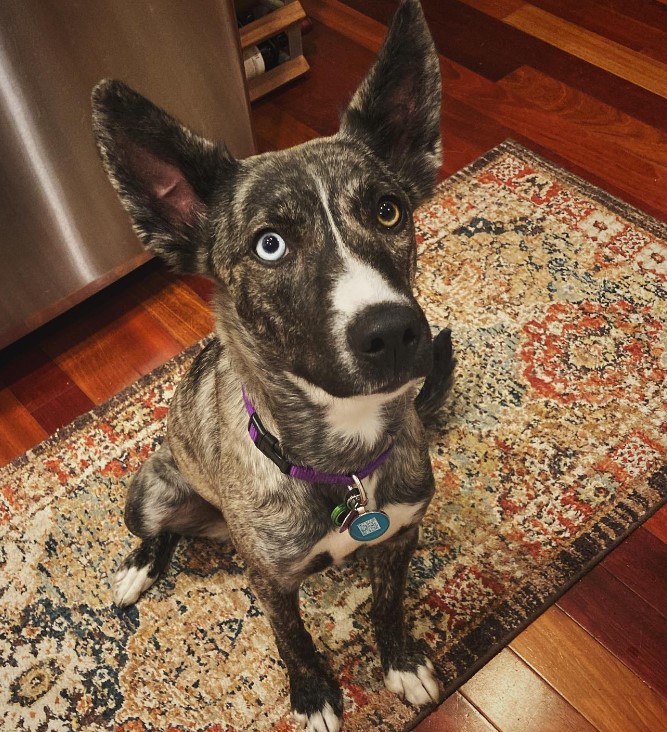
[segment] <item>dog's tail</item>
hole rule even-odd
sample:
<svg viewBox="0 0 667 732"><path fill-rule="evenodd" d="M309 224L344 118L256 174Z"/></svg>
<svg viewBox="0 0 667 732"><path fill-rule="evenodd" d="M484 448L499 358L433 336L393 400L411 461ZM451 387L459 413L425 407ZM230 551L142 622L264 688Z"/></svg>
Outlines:
<svg viewBox="0 0 667 732"><path fill-rule="evenodd" d="M415 405L419 416L426 427L430 427L444 403L451 385L453 373L456 362L454 357L450 329L443 329L433 340L433 369L425 381L415 400Z"/></svg>

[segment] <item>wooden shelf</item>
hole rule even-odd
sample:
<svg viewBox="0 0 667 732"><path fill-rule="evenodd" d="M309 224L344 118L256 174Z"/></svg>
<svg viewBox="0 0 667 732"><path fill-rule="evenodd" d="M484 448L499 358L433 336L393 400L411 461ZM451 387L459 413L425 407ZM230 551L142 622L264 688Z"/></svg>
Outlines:
<svg viewBox="0 0 667 732"><path fill-rule="evenodd" d="M307 17L299 1L291 2L259 19L244 26L240 29L241 47L245 49L286 31L291 26L298 24Z"/></svg>
<svg viewBox="0 0 667 732"><path fill-rule="evenodd" d="M275 89L308 71L309 66L303 54L301 39L301 22L307 17L299 0L294 0L243 27L239 30L241 47L244 50L282 33L287 33L289 49L289 59L267 72L248 80L248 91L251 102L256 100Z"/></svg>
<svg viewBox="0 0 667 732"><path fill-rule="evenodd" d="M309 70L309 66L303 55L301 55L280 64L276 67L253 79L249 83L249 91L250 101L252 102L284 84L303 74Z"/></svg>

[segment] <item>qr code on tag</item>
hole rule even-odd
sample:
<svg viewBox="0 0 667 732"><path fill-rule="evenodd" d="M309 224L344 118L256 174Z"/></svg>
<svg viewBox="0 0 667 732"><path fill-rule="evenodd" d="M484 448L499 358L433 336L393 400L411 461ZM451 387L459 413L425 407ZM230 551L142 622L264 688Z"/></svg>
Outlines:
<svg viewBox="0 0 667 732"><path fill-rule="evenodd" d="M359 529L362 535L366 536L367 535L375 532L381 529L381 527L376 518L373 517L368 519L359 525Z"/></svg>

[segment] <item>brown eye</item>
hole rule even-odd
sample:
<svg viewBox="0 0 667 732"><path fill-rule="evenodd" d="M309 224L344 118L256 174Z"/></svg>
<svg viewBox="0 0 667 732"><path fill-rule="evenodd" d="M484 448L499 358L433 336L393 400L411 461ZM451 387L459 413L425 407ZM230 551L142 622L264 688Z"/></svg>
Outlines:
<svg viewBox="0 0 667 732"><path fill-rule="evenodd" d="M386 197L381 199L378 203L376 216L379 223L383 226L389 228L396 226L401 221L402 212L398 203L391 199Z"/></svg>

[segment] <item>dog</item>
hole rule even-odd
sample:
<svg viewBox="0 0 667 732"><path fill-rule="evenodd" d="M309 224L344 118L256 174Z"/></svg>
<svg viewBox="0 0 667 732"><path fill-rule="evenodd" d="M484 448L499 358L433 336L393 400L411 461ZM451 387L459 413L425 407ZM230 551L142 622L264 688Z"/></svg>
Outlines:
<svg viewBox="0 0 667 732"><path fill-rule="evenodd" d="M172 398L165 440L132 480L125 505L125 525L142 541L123 561L112 583L115 604L132 605L164 572L181 535L231 541L247 566L248 580L264 608L289 677L291 706L295 719L312 732L337 732L342 724L342 694L299 616L298 587L309 576L363 548L369 563L373 599L371 614L386 686L415 705L433 704L439 700L439 684L427 655L407 631L402 605L408 566L418 540L418 527L435 490L423 422L441 407L454 364L450 333L443 329L436 339L412 291L417 267L413 210L433 193L441 161L439 61L418 0L402 1L376 60L349 103L336 134L287 149L236 161L223 146L200 137L119 81L104 80L93 91L93 128L103 164L143 244L177 272L205 275L216 284L212 305L216 322L214 337L198 355Z"/></svg>

